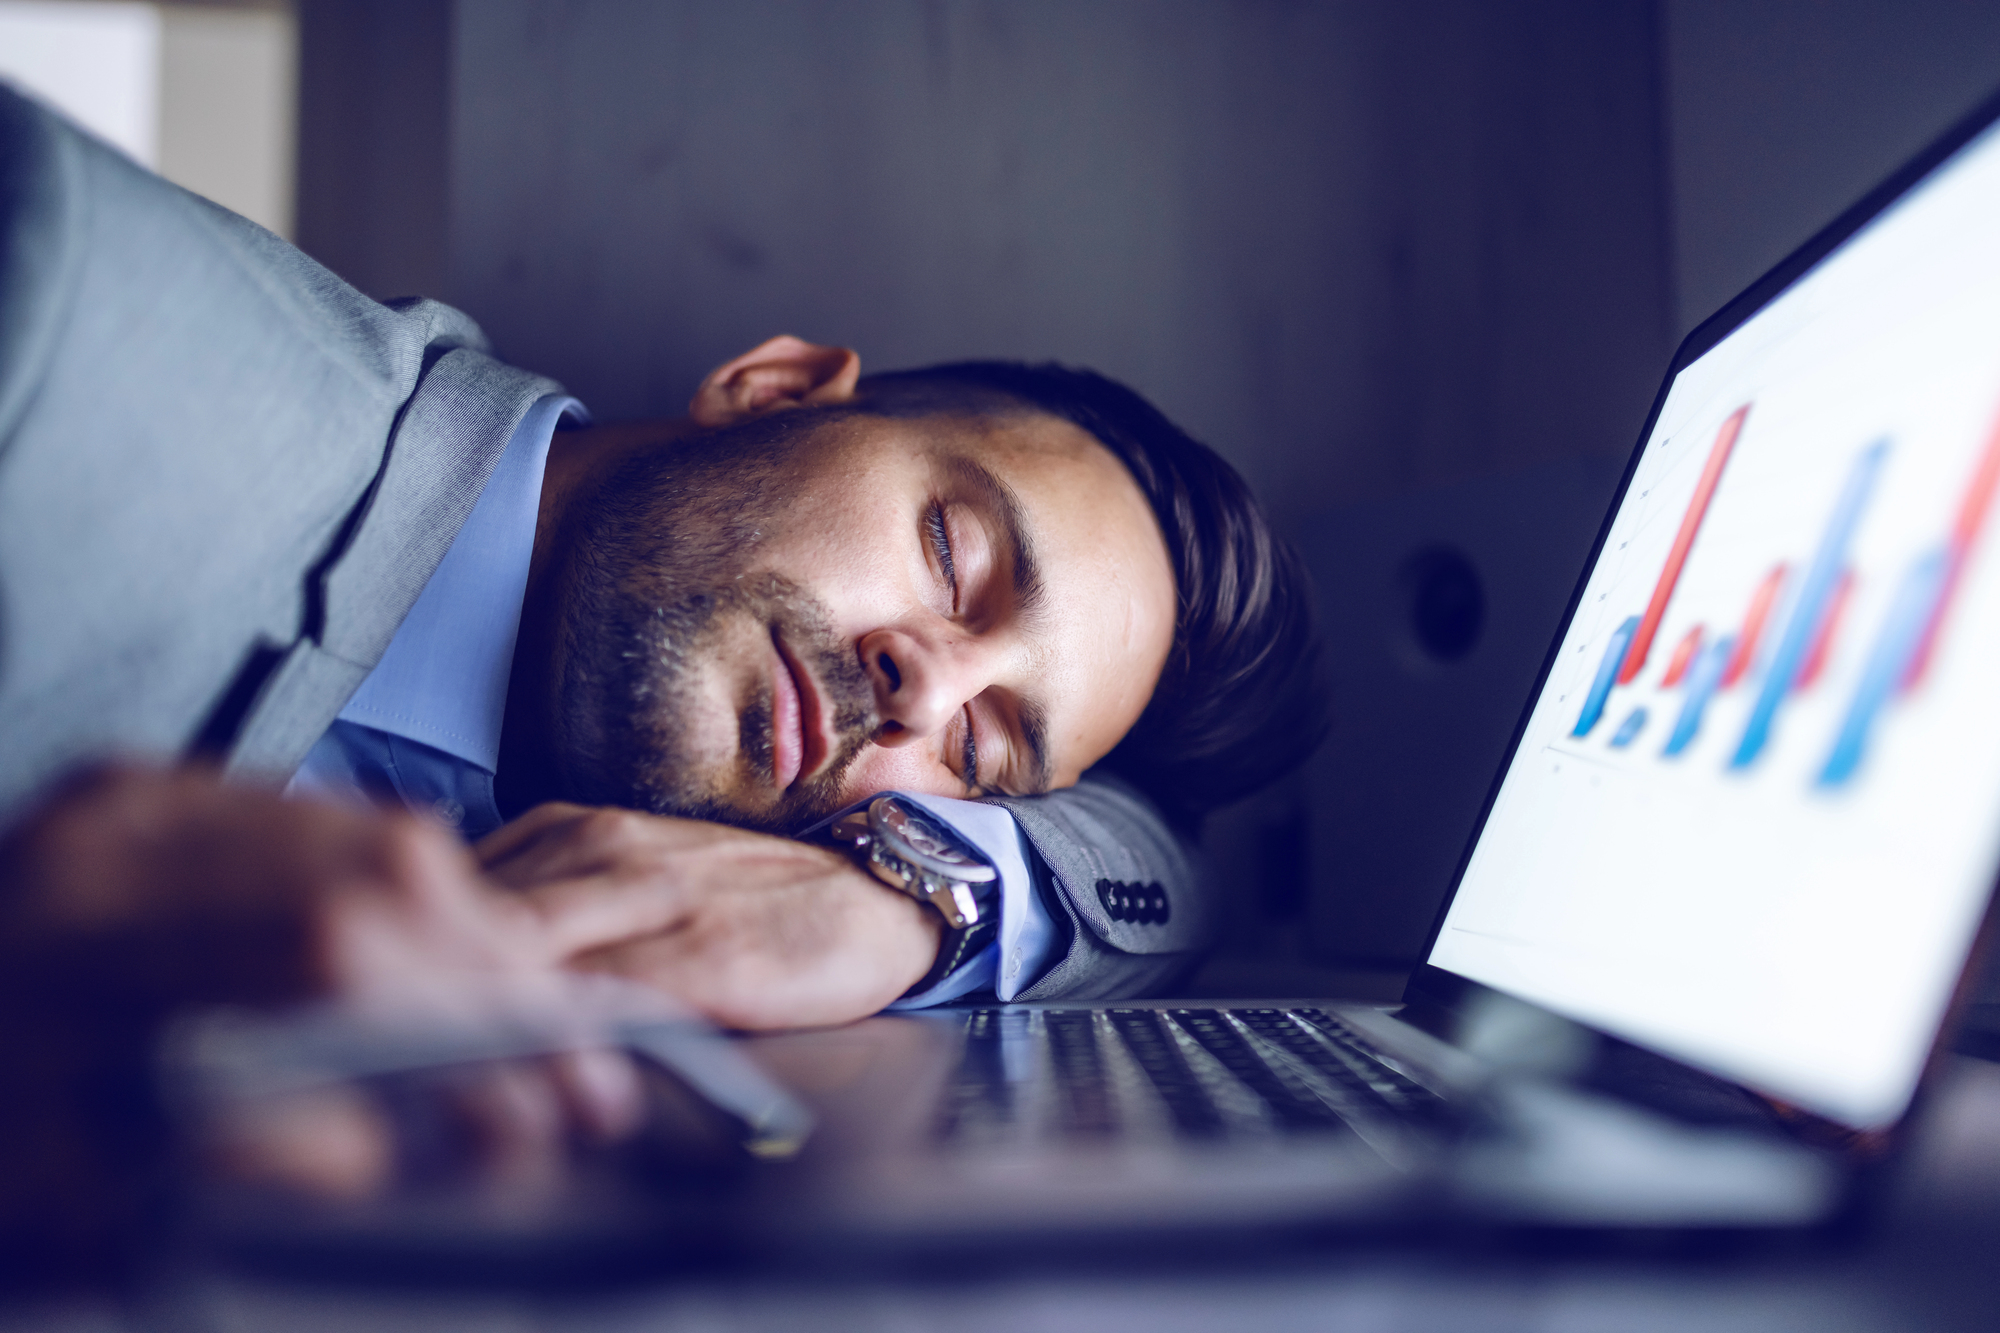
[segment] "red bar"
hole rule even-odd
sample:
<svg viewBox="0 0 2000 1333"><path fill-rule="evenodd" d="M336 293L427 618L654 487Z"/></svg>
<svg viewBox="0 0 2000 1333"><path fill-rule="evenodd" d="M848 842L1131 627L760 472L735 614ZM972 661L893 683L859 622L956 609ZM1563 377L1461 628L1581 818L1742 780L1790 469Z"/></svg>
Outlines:
<svg viewBox="0 0 2000 1333"><path fill-rule="evenodd" d="M1679 642L1670 658L1667 670L1660 683L1661 688L1672 688L1680 683L1700 646L1704 627L1696 624Z"/></svg>
<svg viewBox="0 0 2000 1333"><path fill-rule="evenodd" d="M1769 572L1753 594L1735 649L1719 683L1720 688L1732 688L1744 675L1754 660L1755 652L1789 570L1788 564L1780 563Z"/></svg>
<svg viewBox="0 0 2000 1333"><path fill-rule="evenodd" d="M1965 566L1990 511L1996 488L2000 486L2000 420L1996 420L1989 434L1986 447L1961 502L1949 544L1948 564L1938 597L1900 686L1904 693L1918 685L1928 668L1943 621Z"/></svg>
<svg viewBox="0 0 2000 1333"><path fill-rule="evenodd" d="M1642 670L1653 640L1728 459L1750 408L1746 403L1723 423L1648 605L1625 658L1617 683L1629 684Z"/></svg>

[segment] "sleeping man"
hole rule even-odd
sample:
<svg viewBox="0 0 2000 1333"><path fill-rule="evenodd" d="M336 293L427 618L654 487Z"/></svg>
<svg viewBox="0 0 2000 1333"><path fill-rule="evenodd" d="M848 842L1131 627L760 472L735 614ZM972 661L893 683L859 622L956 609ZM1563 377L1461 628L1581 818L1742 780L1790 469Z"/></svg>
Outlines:
<svg viewBox="0 0 2000 1333"><path fill-rule="evenodd" d="M1204 811L1279 776L1322 732L1304 577L1232 469L1127 389L1086 371L986 361L861 378L854 352L776 337L711 373L682 421L596 425L555 383L500 362L465 315L431 301L374 303L277 238L147 173L0 87L0 829L0 1041L61 1065L59 1031L96 1024L71 1050L135 1043L174 1005L441 988L440 977L586 967L648 982L734 1027L819 1024L991 990L1000 1000L1127 995L1167 985L1194 961L1218 909L1181 841ZM855 844L854 808L969 866L959 894L898 892Z"/></svg>

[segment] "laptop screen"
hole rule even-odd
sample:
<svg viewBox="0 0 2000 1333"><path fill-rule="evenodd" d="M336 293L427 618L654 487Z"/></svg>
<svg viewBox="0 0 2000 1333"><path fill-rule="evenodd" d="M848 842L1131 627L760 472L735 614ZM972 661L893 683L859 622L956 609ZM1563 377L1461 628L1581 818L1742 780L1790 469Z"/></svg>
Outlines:
<svg viewBox="0 0 2000 1333"><path fill-rule="evenodd" d="M2000 533L1993 513L2000 476L2000 136L1990 127L1673 379L1437 938L1428 962L1856 1127L1890 1123L1906 1109L2000 867Z"/></svg>

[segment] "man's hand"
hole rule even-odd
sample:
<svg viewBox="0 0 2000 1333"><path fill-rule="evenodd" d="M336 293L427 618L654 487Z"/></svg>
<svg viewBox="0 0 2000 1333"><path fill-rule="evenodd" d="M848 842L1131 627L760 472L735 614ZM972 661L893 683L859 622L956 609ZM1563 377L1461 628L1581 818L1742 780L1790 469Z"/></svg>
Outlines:
<svg viewBox="0 0 2000 1333"><path fill-rule="evenodd" d="M942 924L934 911L883 885L836 851L710 823L551 802L536 808L478 843L475 851L491 878L517 889L543 922L552 958L569 966L610 972L657 986L728 1027L755 1029L840 1023L873 1013L895 999L926 972L937 955Z"/></svg>
<svg viewBox="0 0 2000 1333"><path fill-rule="evenodd" d="M0 1059L9 1093L0 1102L0 1269L43 1278L100 1271L128 1242L169 1143L151 1090L152 1049L163 1021L187 1004L281 1005L325 996L390 1014L399 1022L478 1020L480 998L500 992L528 1000L561 990L533 914L513 896L491 888L456 839L407 815L343 809L223 785L207 772L103 770L70 780L0 839ZM636 1077L621 1057L602 1051L467 1072L456 1109L468 1137L502 1165L557 1154L574 1128L601 1137L623 1132L641 1111ZM335 1091L222 1125L216 1147L232 1173L333 1194L363 1193L385 1183L395 1154L364 1100Z"/></svg>
<svg viewBox="0 0 2000 1333"><path fill-rule="evenodd" d="M105 769L72 780L0 844L0 950L10 958L6 985L28 982L46 999L68 992L91 1004L118 1004L130 1012L191 1002L281 1002L337 993L382 1002L452 1002L456 977L531 973L538 962L533 922L517 905L481 884L476 867L454 838L405 814L352 810L224 786L199 769L158 772Z"/></svg>

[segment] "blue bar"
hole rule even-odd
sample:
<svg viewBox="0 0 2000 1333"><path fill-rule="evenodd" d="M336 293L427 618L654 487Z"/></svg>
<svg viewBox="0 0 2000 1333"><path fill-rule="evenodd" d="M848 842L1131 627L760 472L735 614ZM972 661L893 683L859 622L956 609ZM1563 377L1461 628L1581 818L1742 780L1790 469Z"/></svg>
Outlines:
<svg viewBox="0 0 2000 1333"><path fill-rule="evenodd" d="M1641 731L1648 719L1648 711L1642 706L1634 709L1627 717L1614 734L1610 742L1611 748L1622 749L1628 747Z"/></svg>
<svg viewBox="0 0 2000 1333"><path fill-rule="evenodd" d="M1611 635L1599 668L1572 733L1573 737L1584 737L1590 733L1601 718L1606 702L1640 622L1640 616L1632 616L1623 621Z"/></svg>
<svg viewBox="0 0 2000 1333"><path fill-rule="evenodd" d="M1801 580L1789 571L1781 585L1778 595L1770 609L1760 641L1755 647L1752 659L1742 679L1747 684L1759 683L1768 678L1770 667L1780 643L1779 627L1789 624L1790 618L1799 601Z"/></svg>
<svg viewBox="0 0 2000 1333"><path fill-rule="evenodd" d="M1862 761L1872 724L1882 705L1895 693L1921 640L1945 585L1950 562L1950 549L1942 547L1919 558L1907 573L1891 605L1833 747L1816 784L1821 787L1840 786L1850 779Z"/></svg>
<svg viewBox="0 0 2000 1333"><path fill-rule="evenodd" d="M1662 752L1663 756L1678 756L1692 741L1698 732L1704 711L1725 673L1737 642L1737 636L1729 635L1703 647L1686 677L1684 702L1668 741Z"/></svg>
<svg viewBox="0 0 2000 1333"><path fill-rule="evenodd" d="M1775 715L1789 693L1818 630L1845 563L1848 545L1868 500L1889 448L1886 438L1864 450L1851 470L1773 653L1743 735L1729 767L1741 769L1754 762L1768 742Z"/></svg>

